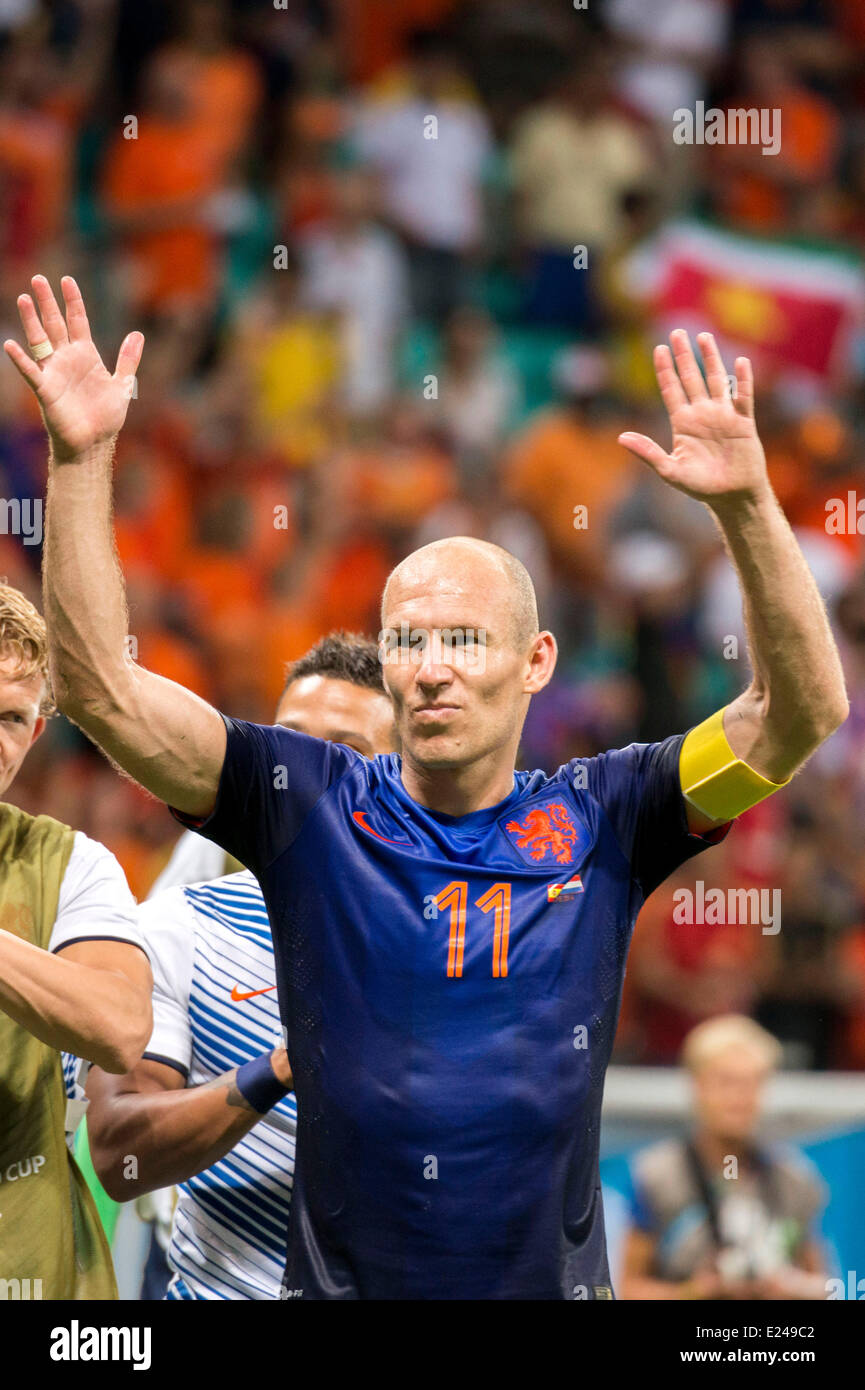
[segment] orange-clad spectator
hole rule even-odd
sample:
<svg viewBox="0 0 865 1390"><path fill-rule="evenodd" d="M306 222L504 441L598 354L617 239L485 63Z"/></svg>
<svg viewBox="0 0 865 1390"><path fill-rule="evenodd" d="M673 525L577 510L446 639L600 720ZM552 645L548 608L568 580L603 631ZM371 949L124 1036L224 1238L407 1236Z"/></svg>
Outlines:
<svg viewBox="0 0 865 1390"><path fill-rule="evenodd" d="M285 601L290 633L293 622L309 620L318 632L341 626L359 631L378 631L381 591L396 558L382 528L338 501L344 475L336 460L328 460L314 473L308 503L309 537L304 547L291 555L282 575L277 578L280 607Z"/></svg>
<svg viewBox="0 0 865 1390"><path fill-rule="evenodd" d="M401 399L392 407L383 439L339 453L328 465L326 486L347 523L373 523L391 532L414 528L420 518L456 493L456 476L452 459L431 437L428 418L416 401Z"/></svg>
<svg viewBox="0 0 865 1390"><path fill-rule="evenodd" d="M210 508L227 499L230 508L235 502L245 527L243 547L252 557L261 574L270 574L294 549L298 535L297 498L300 477L285 468L285 461L275 449L261 448L252 394L244 372L230 359L212 372L198 397L189 463L194 470L195 486L205 490ZM175 445L174 456L181 462L185 453ZM187 568L184 555L178 558L182 569Z"/></svg>
<svg viewBox="0 0 865 1390"><path fill-rule="evenodd" d="M854 561L863 554L863 537L858 530L857 500L861 493L862 475L854 438L841 416L827 409L809 411L786 437L786 447L769 453L770 475L791 525L825 534ZM849 493L854 496L851 513Z"/></svg>
<svg viewBox="0 0 865 1390"><path fill-rule="evenodd" d="M185 568L175 583L193 630L201 634L209 646L217 640L221 626L226 622L236 622L238 613L243 616L261 611L266 601L267 585L265 573L251 545L253 511L243 490L225 488L212 494L198 509L198 536L185 557Z"/></svg>
<svg viewBox="0 0 865 1390"><path fill-rule="evenodd" d="M204 129L193 115L189 91L172 66L153 67L148 73L143 109L137 130L125 127L116 134L107 154L102 187L105 209L130 259L133 278L130 297L139 311L152 312L177 306L205 305L214 291L220 256L220 237L209 221L208 200L219 190L224 156L221 138L213 129Z"/></svg>
<svg viewBox="0 0 865 1390"><path fill-rule="evenodd" d="M353 536L333 551L324 565L319 585L317 610L321 619L320 632L340 625L352 631L378 631L380 625L379 610L381 594L395 559L377 532L371 531Z"/></svg>
<svg viewBox="0 0 865 1390"><path fill-rule="evenodd" d="M206 631L208 665L213 672L215 685L214 698L219 707L256 722L270 723L273 706L267 704L267 675L263 657L264 645L270 639L264 621L263 602L251 603L243 596L231 596L214 613Z"/></svg>
<svg viewBox="0 0 865 1390"><path fill-rule="evenodd" d="M299 543L296 489L295 479L282 467L275 467L267 457L251 451L243 455L229 456L226 462L225 480L206 490L206 509L211 515L224 509L243 524L238 542L232 542L228 549L240 551L262 582L290 557ZM186 554L181 553L176 567L181 578L185 578L188 565Z"/></svg>
<svg viewBox="0 0 865 1390"><path fill-rule="evenodd" d="M454 490L453 470L446 456L433 448L383 453L377 450L355 455L354 498L360 515L364 513L385 527L401 528L411 526L417 518L445 500Z"/></svg>
<svg viewBox="0 0 865 1390"><path fill-rule="evenodd" d="M268 708L272 709L284 690L286 664L299 658L318 640L325 628L315 607L305 595L292 595L292 598L278 599L269 605L261 620L255 656L261 675L262 687L268 702ZM263 722L268 722L271 716L267 716Z"/></svg>
<svg viewBox="0 0 865 1390"><path fill-rule="evenodd" d="M206 634L212 633L218 625L224 612L232 612L239 603L251 609L263 601L264 589L261 578L246 553L228 551L208 546L200 546L190 551L187 558L187 573L181 587L195 627Z"/></svg>
<svg viewBox="0 0 865 1390"><path fill-rule="evenodd" d="M190 120L208 135L221 159L227 162L241 151L248 139L263 93L263 85L257 63L251 55L230 42L228 35L228 11L224 0L188 0L182 11L178 38L158 51L153 60L155 71L170 74L170 80L183 85L188 95Z"/></svg>
<svg viewBox="0 0 865 1390"><path fill-rule="evenodd" d="M205 698L210 698L210 679L199 649L178 631L170 631L164 624L162 613L163 587L158 576L151 569L138 568L128 571L129 639L132 644L131 655L143 665L177 682L183 681Z"/></svg>
<svg viewBox="0 0 865 1390"><path fill-rule="evenodd" d="M130 441L128 447L121 448L116 473L115 536L122 567L150 568L168 580L184 572L192 528L190 491L179 470L151 449Z"/></svg>
<svg viewBox="0 0 865 1390"><path fill-rule="evenodd" d="M266 460L258 459L258 467L243 472L240 480L249 516L249 548L262 572L269 574L285 561L299 541L297 511L293 480L285 469L269 467Z"/></svg>
<svg viewBox="0 0 865 1390"><path fill-rule="evenodd" d="M710 152L717 209L725 219L756 230L784 232L798 227L807 228L818 206L815 193L831 181L840 153L842 128L839 113L833 105L801 82L777 43L758 36L749 39L744 49L741 92L727 106L732 109L780 111L780 147L776 153L765 155L759 142L719 145Z"/></svg>
<svg viewBox="0 0 865 1390"><path fill-rule="evenodd" d="M606 546L605 528L609 516L640 475L638 466L616 442L618 430L614 421L593 422L590 411L592 399L603 387L607 378L607 364L597 351L585 349L567 355L558 368L559 383L564 395L562 403L534 416L513 442L503 465L502 484L507 497L521 506L541 524L556 559L581 573L596 574L602 571Z"/></svg>
<svg viewBox="0 0 865 1390"><path fill-rule="evenodd" d="M154 628L135 632L139 661L144 665L178 684L182 684L206 698L210 698L211 682L209 678L207 665L191 644L177 635L162 628Z"/></svg>

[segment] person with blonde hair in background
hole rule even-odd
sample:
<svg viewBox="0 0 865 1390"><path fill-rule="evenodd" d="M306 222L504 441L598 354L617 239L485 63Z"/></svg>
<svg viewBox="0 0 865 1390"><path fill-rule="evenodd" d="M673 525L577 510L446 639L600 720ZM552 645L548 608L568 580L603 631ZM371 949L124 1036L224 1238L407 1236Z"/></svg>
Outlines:
<svg viewBox="0 0 865 1390"><path fill-rule="evenodd" d="M795 1152L771 1150L756 1141L766 1086L782 1055L778 1042L752 1019L732 1014L704 1021L688 1034L680 1056L693 1084L695 1122L690 1136L665 1140L638 1153L631 1165L631 1225L625 1245L621 1294L624 1299L731 1299L812 1300L825 1298L828 1272L816 1229L826 1199L823 1184L805 1159Z"/></svg>

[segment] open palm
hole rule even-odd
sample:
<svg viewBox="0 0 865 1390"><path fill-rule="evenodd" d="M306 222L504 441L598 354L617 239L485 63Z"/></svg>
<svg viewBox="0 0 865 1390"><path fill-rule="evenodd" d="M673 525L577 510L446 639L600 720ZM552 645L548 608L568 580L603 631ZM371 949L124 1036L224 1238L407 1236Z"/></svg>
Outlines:
<svg viewBox="0 0 865 1390"><path fill-rule="evenodd" d="M736 396L731 396L726 371L712 334L698 335L706 371L704 380L685 331L676 329L671 335L672 353L666 345L655 348L654 360L657 379L672 429L672 450L668 453L649 437L628 431L619 436L619 442L643 459L665 481L680 490L710 504L728 497L755 495L767 481L765 457L754 422L753 372L748 358L736 358Z"/></svg>
<svg viewBox="0 0 865 1390"><path fill-rule="evenodd" d="M56 458L71 458L113 438L122 427L134 387L135 374L143 347L143 334L130 333L121 346L113 375L105 366L93 342L81 293L74 279L63 277L61 285L65 306L65 318L45 277L35 276L32 282L36 303L27 293L18 297L18 309L29 348L49 343L53 351L37 361L15 340L7 340L3 347L38 399Z"/></svg>

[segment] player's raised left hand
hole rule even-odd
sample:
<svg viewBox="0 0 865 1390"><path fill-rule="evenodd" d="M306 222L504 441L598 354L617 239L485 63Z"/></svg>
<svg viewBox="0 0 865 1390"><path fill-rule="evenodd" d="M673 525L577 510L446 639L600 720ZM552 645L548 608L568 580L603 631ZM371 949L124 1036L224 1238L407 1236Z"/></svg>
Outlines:
<svg viewBox="0 0 865 1390"><path fill-rule="evenodd" d="M114 373L107 370L93 341L81 293L75 281L67 276L61 280L65 317L44 275L32 278L33 296L23 293L17 302L29 352L13 339L5 341L4 350L37 396L50 439L54 458L59 461L74 459L115 438L123 425L134 387L135 373L140 360L144 341L142 333L129 333L120 348Z"/></svg>
<svg viewBox="0 0 865 1390"><path fill-rule="evenodd" d="M627 431L618 436L620 443L646 462L666 483L712 506L738 499L747 500L766 492L768 485L765 455L757 433L754 417L753 374L750 361L742 356L735 360L736 393L731 395L727 374L712 334L704 333L697 335L706 371L704 380L685 330L674 330L670 336L672 351L665 344L654 349L654 365L662 398L669 416L672 432L672 449L669 453L645 435Z"/></svg>

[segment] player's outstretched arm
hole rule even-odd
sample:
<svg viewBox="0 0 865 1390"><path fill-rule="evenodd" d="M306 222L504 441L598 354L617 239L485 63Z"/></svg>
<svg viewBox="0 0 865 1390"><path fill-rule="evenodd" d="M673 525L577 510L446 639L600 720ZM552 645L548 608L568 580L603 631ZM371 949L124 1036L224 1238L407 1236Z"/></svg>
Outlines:
<svg viewBox="0 0 865 1390"><path fill-rule="evenodd" d="M43 580L52 682L58 707L80 727L123 769L158 797L192 816L204 816L213 808L226 747L225 725L216 710L188 690L136 664L128 654L125 590L114 544L112 524L112 463L116 440L125 419L144 342L141 333L130 333L121 345L114 373L108 372L93 342L81 293L70 276L61 281L65 313L61 310L45 277L35 276L32 295L20 295L18 305L29 352L12 339L4 344L5 351L37 396L50 441L49 472Z"/></svg>
<svg viewBox="0 0 865 1390"><path fill-rule="evenodd" d="M626 432L618 440L653 468L664 481L706 504L716 517L740 581L753 677L747 689L726 708L723 731L735 756L772 783L784 783L847 716L848 704L840 659L817 586L772 489L754 419L753 371L747 357L735 361L736 394L730 393L726 371L712 334L699 334L706 376L701 373L685 331L671 333L672 353L666 345L655 348L654 361L661 394L670 418L673 438L671 453L644 435Z"/></svg>
<svg viewBox="0 0 865 1390"><path fill-rule="evenodd" d="M88 1136L95 1170L110 1197L123 1202L161 1187L177 1184L208 1168L224 1156L263 1118L267 1110L257 1109L238 1087L237 1068L204 1084L185 1089L182 1074L170 1066L145 1057L127 1076L116 1076L92 1067L88 1074L86 1090L90 1103L88 1111ZM270 1056L270 1064L285 1093L292 1087L292 1076L285 1049L277 1048ZM136 1155L135 1175L129 1175L128 1155Z"/></svg>

